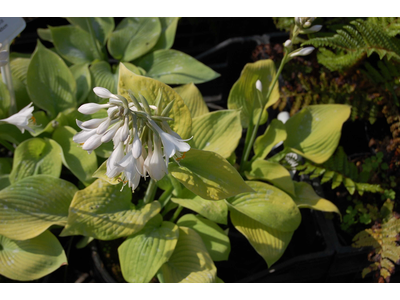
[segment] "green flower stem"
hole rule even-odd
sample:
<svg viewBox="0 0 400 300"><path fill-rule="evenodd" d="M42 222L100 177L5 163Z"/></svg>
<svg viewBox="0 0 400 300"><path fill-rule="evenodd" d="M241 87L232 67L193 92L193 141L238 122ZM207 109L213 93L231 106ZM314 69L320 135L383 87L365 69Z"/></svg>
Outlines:
<svg viewBox="0 0 400 300"><path fill-rule="evenodd" d="M170 222L175 222L176 218L177 219L183 208L183 206L179 205L179 207L178 207L170 220Z"/></svg>
<svg viewBox="0 0 400 300"><path fill-rule="evenodd" d="M158 200L163 208L164 208L169 201L171 197L173 189L173 187L172 186L163 192L163 193L159 198Z"/></svg>
<svg viewBox="0 0 400 300"><path fill-rule="evenodd" d="M251 132L251 136L249 141L245 146L244 152L241 163L240 170L242 173L245 163L246 162L247 162L250 152L256 137L259 125L264 107L263 107L260 112L258 116L256 124L254 124L254 128L252 128ZM267 94L266 98L267 100L266 102L267 104L272 93L273 89L286 62L288 57L288 52L286 52L281 62L280 66L270 87ZM250 129L250 125L249 127L248 129ZM247 141L247 137L246 135L246 139Z"/></svg>
<svg viewBox="0 0 400 300"><path fill-rule="evenodd" d="M152 202L154 199L155 194L157 189L157 185L154 179L151 179L150 181L147 189L143 200L145 205L146 204Z"/></svg>

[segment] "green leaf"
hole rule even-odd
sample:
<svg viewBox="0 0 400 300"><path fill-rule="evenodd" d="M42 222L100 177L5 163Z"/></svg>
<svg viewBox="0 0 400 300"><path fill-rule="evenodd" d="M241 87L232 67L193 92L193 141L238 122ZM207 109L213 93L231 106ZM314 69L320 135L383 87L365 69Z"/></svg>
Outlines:
<svg viewBox="0 0 400 300"><path fill-rule="evenodd" d="M180 161L180 166L174 163L170 164L168 169L172 176L179 180L187 189L205 199L214 200L221 200L241 193L253 191L248 185L247 185L234 167L229 164L229 162L219 155L213 152L193 149L187 152L185 158Z"/></svg>
<svg viewBox="0 0 400 300"><path fill-rule="evenodd" d="M228 199L227 202L229 209L233 208L251 218L261 223L266 226L285 232L291 232L297 229L301 221L301 216L300 212L292 198L278 188L265 183L254 181L247 181L246 183L257 192L253 193L244 193Z"/></svg>
<svg viewBox="0 0 400 300"><path fill-rule="evenodd" d="M254 144L254 152L255 154L253 159L265 159L275 145L285 140L287 136L285 125L279 120L273 119L271 123L267 128L264 134L257 137Z"/></svg>
<svg viewBox="0 0 400 300"><path fill-rule="evenodd" d="M37 46L33 54L28 68L27 79L27 87L29 95L35 105L45 110L53 117L62 111L76 106L75 92L76 90L76 82L70 70L61 58L56 54L50 50L46 49L38 40Z"/></svg>
<svg viewBox="0 0 400 300"><path fill-rule="evenodd" d="M228 237L222 229L215 223L200 216L196 216L192 214L186 214L178 220L177 225L186 227L190 228L194 230L199 234L203 241L205 246L213 261L219 261L228 260L229 255L231 247L230 246L230 242Z"/></svg>
<svg viewBox="0 0 400 300"><path fill-rule="evenodd" d="M113 17L70 17L66 19L72 24L80 28L89 33L90 33L88 22L90 22L91 27L97 40L99 41L101 45L105 45L106 42L115 26Z"/></svg>
<svg viewBox="0 0 400 300"><path fill-rule="evenodd" d="M9 173L11 172L12 168L12 158L10 158L0 157L0 175L10 174Z"/></svg>
<svg viewBox="0 0 400 300"><path fill-rule="evenodd" d="M50 29L40 28L38 28L37 31L38 36L43 40L46 41L53 43L53 41Z"/></svg>
<svg viewBox="0 0 400 300"><path fill-rule="evenodd" d="M206 82L214 79L220 76L220 75L207 66L190 56L180 51L170 49L168 50L159 50L149 53L138 61L136 64L146 70L146 76L156 79L167 84L181 84L194 83L196 84Z"/></svg>
<svg viewBox="0 0 400 300"><path fill-rule="evenodd" d="M174 88L174 89L182 98L184 102L188 108L191 114L192 118L200 116L208 113L210 111L209 110L200 92L196 86L192 83L190 83L185 85Z"/></svg>
<svg viewBox="0 0 400 300"><path fill-rule="evenodd" d="M28 94L27 89L27 75L28 67L30 63L30 58L16 58L11 60L10 65L11 72L14 92L15 94L15 98L17 105L17 109L18 111L32 102Z"/></svg>
<svg viewBox="0 0 400 300"><path fill-rule="evenodd" d="M23 179L0 191L0 234L12 239L19 240L29 239L37 236L53 225L65 226L67 222L68 210L73 197L77 189L74 185L66 181L46 175L37 175Z"/></svg>
<svg viewBox="0 0 400 300"><path fill-rule="evenodd" d="M117 94L117 87L118 73L112 73L111 67L109 63L104 61L99 61L91 64L90 68L90 72L92 76L93 81L92 82L92 88L97 87L103 87L107 89L112 93ZM90 89L89 94L89 102L95 102L100 103L106 100L97 96Z"/></svg>
<svg viewBox="0 0 400 300"><path fill-rule="evenodd" d="M161 268L163 278L166 283L211 283L216 281L216 268L200 236L192 229L184 227L179 227L179 238L174 251L170 259Z"/></svg>
<svg viewBox="0 0 400 300"><path fill-rule="evenodd" d="M118 252L121 266L121 270L125 280L132 283L148 283L156 274L163 264L169 260L175 248L179 237L178 228L174 223L168 222L162 222L162 218L159 214L160 218L159 223L146 225L140 232L129 237L124 241L118 249Z"/></svg>
<svg viewBox="0 0 400 300"><path fill-rule="evenodd" d="M73 64L77 64L90 63L96 59L103 59L97 51L92 39L89 33L77 27L73 26L59 26L57 27L49 27L52 35L54 45L58 53L64 58ZM96 41L98 49L100 48L100 44Z"/></svg>
<svg viewBox="0 0 400 300"><path fill-rule="evenodd" d="M101 179L113 185L116 185L120 183L120 179L119 181L118 178L110 178L106 175L107 169L107 161L104 161L100 167L93 173L92 177Z"/></svg>
<svg viewBox="0 0 400 300"><path fill-rule="evenodd" d="M285 125L287 133L287 138L284 143L285 147L289 148L294 152L318 164L325 162L333 153L337 148L341 134L342 125L347 120L350 115L351 107L347 105L337 104L328 104L326 105L311 105L302 109L302 110L288 120Z"/></svg>
<svg viewBox="0 0 400 300"><path fill-rule="evenodd" d="M193 138L189 143L192 147L197 149L216 152L224 158L228 158L236 148L242 135L242 129L240 121L240 111L228 110L223 110L212 112L192 119L192 132Z"/></svg>
<svg viewBox="0 0 400 300"><path fill-rule="evenodd" d="M88 95L91 90L91 77L88 64L77 64L70 67L70 70L74 78L75 78L77 87L76 94L77 103L79 104L84 102Z"/></svg>
<svg viewBox="0 0 400 300"><path fill-rule="evenodd" d="M11 185L9 178L9 175L7 174L5 175L0 175L0 190L1 190L9 186L10 185Z"/></svg>
<svg viewBox="0 0 400 300"><path fill-rule="evenodd" d="M30 138L33 136L27 130L22 134L20 130L15 126L10 124L0 124L0 139L3 139L17 145L24 141L25 140Z"/></svg>
<svg viewBox="0 0 400 300"><path fill-rule="evenodd" d="M4 119L8 117L9 115L10 103L11 105L10 99L10 95L7 87L6 84L1 81L0 82L0 119Z"/></svg>
<svg viewBox="0 0 400 300"><path fill-rule="evenodd" d="M61 146L63 155L62 156L62 160L64 165L81 181L87 186L95 180L92 176L97 169L97 158L95 154L89 154L73 141L73 136L77 133L74 129L68 126L63 126L57 128L53 134L53 139Z"/></svg>
<svg viewBox="0 0 400 300"><path fill-rule="evenodd" d="M253 180L263 180L267 181L271 183L285 192L293 196L295 195L294 183L292 179L288 170L278 163L262 160L256 159L251 165L251 172L245 172L247 178Z"/></svg>
<svg viewBox="0 0 400 300"><path fill-rule="evenodd" d="M296 204L299 208L308 208L321 211L328 212L335 212L341 216L339 209L331 202L317 195L311 186L305 182L294 182L296 195L293 199Z"/></svg>
<svg viewBox="0 0 400 300"><path fill-rule="evenodd" d="M118 94L123 96L128 99L130 98L127 90L131 90L135 97L139 100L139 93L145 97L149 104L156 104L155 101L158 95L159 91L162 91L162 101L163 107L166 107L169 102L174 101L172 109L168 116L174 120L170 127L184 139L191 137L192 122L190 112L180 96L170 87L156 80L143 76L137 75L126 68L124 64L120 64L118 86Z"/></svg>
<svg viewBox="0 0 400 300"><path fill-rule="evenodd" d="M274 263L280 259L287 247L293 235L293 231L285 232L265 225L253 219L233 208L230 211L231 220L236 229L245 236L253 247L264 259L270 268Z"/></svg>
<svg viewBox="0 0 400 300"><path fill-rule="evenodd" d="M185 193L180 196L185 198L171 198L171 201L196 212L212 221L222 224L227 224L227 220L228 208L224 200L214 201L206 200L194 194L187 190L185 190Z"/></svg>
<svg viewBox="0 0 400 300"><path fill-rule="evenodd" d="M279 98L279 87L276 83L271 94L269 101L267 101L266 96L271 85L276 75L275 66L273 60L267 59L269 60L260 60L254 63L248 63L244 68L238 81L233 85L228 98L228 109L241 109L242 114L241 115L242 126L246 129L249 125L250 120L254 120L253 123L256 121L260 112L260 107L256 91L256 86L257 79L261 81L263 86L262 93L262 104L264 107L263 116L260 124L267 122L267 114L266 109L275 103Z"/></svg>
<svg viewBox="0 0 400 300"><path fill-rule="evenodd" d="M177 26L179 19L178 17L160 17L159 20L161 24L161 33L159 38L156 44L153 48L152 51L162 49L170 49L174 43Z"/></svg>
<svg viewBox="0 0 400 300"><path fill-rule="evenodd" d="M46 231L34 238L22 241L16 241L0 235L0 274L14 280L23 281L29 281L38 279L51 273L60 267L67 264L67 258L63 249L59 241L53 234L48 231Z"/></svg>
<svg viewBox="0 0 400 300"><path fill-rule="evenodd" d="M142 17L132 18L124 18L116 28L116 30L111 34L107 44L110 54L115 58L121 61L131 61L143 55L152 49L156 44L161 32L161 24L158 18Z"/></svg>
<svg viewBox="0 0 400 300"><path fill-rule="evenodd" d="M88 236L103 240L111 240L131 235L141 230L145 226L146 222L156 215L160 210L160 204L156 201L146 205L141 208L136 208L131 204L132 192L130 188L124 188L121 192L121 185L112 185L100 179L98 179L88 187L76 193L69 209L68 223L59 236L80 235Z"/></svg>
<svg viewBox="0 0 400 300"><path fill-rule="evenodd" d="M50 139L32 138L20 144L15 151L12 171L10 175L10 180L12 184L24 178L39 174L46 174L55 177L59 177L61 173L61 169L62 165L61 156L62 151L59 145L54 141Z"/></svg>

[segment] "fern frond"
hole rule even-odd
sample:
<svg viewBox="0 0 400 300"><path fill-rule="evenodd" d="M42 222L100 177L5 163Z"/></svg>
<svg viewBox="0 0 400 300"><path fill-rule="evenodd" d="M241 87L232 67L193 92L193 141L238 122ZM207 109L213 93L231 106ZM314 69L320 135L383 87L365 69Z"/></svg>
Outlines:
<svg viewBox="0 0 400 300"><path fill-rule="evenodd" d="M389 283L390 277L394 272L395 268L395 264L400 264L400 247L397 241L399 236L400 228L400 220L396 213L390 213L388 217L385 218L381 224L375 224L371 229L367 229L357 234L353 239L352 247L372 247L373 249L370 255L371 259L370 260L375 262L361 272L363 278L369 273L373 271L379 271L379 276Z"/></svg>
<svg viewBox="0 0 400 300"><path fill-rule="evenodd" d="M387 59L400 64L400 41L393 36L393 28L397 28L394 22L391 28L391 36L385 29L381 23L373 22L369 22L361 20L355 20L350 23L351 25L347 25L337 31L335 35L331 37L321 37L312 39L303 43L302 46L307 45L311 45L315 47L320 47L318 55L318 61L332 71L343 71L354 66L367 57L376 52L380 58L387 57ZM330 47L333 51L326 49L326 47Z"/></svg>
<svg viewBox="0 0 400 300"><path fill-rule="evenodd" d="M385 191L379 184L371 184L364 182L360 182L361 177L356 165L348 160L347 156L342 147L338 147L338 149L330 159L324 163L320 165L315 164L311 161L307 161L303 164L296 167L296 170L301 171L299 174L301 175L305 174L310 175L310 179L313 179L322 176L321 183L332 181L331 189L334 189L342 184L343 184L352 196L356 190L362 196L364 192L381 193Z"/></svg>

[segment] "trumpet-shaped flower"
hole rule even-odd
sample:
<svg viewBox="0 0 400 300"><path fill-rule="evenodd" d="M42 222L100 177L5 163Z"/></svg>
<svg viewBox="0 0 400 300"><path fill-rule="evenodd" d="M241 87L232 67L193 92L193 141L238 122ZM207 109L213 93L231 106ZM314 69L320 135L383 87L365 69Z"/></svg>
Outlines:
<svg viewBox="0 0 400 300"><path fill-rule="evenodd" d="M21 130L22 134L26 130L31 131L29 132L34 132L34 130L28 126L30 121L34 118L32 113L34 109L35 108L31 105L34 103L31 102L30 104L22 109L17 113L5 119L0 120L0 122L8 123L9 124L14 125Z"/></svg>
<svg viewBox="0 0 400 300"><path fill-rule="evenodd" d="M158 137L154 134L154 154L153 152L149 161L148 160L147 170L151 178L155 180L161 180L168 172L168 170L165 161L164 161L162 152L161 147L161 143Z"/></svg>

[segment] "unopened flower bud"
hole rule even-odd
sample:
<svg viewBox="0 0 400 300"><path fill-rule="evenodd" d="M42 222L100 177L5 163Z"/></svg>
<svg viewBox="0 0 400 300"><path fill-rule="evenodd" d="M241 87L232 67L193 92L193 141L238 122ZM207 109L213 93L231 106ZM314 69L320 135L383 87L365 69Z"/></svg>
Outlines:
<svg viewBox="0 0 400 300"><path fill-rule="evenodd" d="M310 54L315 48L313 47L305 47L307 48L302 48L299 50L295 51L288 55L291 57L300 56L305 56Z"/></svg>
<svg viewBox="0 0 400 300"><path fill-rule="evenodd" d="M318 32L320 29L321 31L322 25L315 25L310 28L301 30L300 33L306 34L316 32Z"/></svg>
<svg viewBox="0 0 400 300"><path fill-rule="evenodd" d="M310 27L311 26L311 22L308 21L304 23L303 27L306 28Z"/></svg>
<svg viewBox="0 0 400 300"><path fill-rule="evenodd" d="M261 92L262 92L262 84L260 80L257 80L256 84L256 88Z"/></svg>
<svg viewBox="0 0 400 300"><path fill-rule="evenodd" d="M118 97L110 92L108 89L101 87L96 87L92 89L96 95L101 98L113 98L118 100Z"/></svg>
<svg viewBox="0 0 400 300"><path fill-rule="evenodd" d="M290 39L288 39L284 44L283 43L284 47L288 48L289 47L293 44L292 43Z"/></svg>

